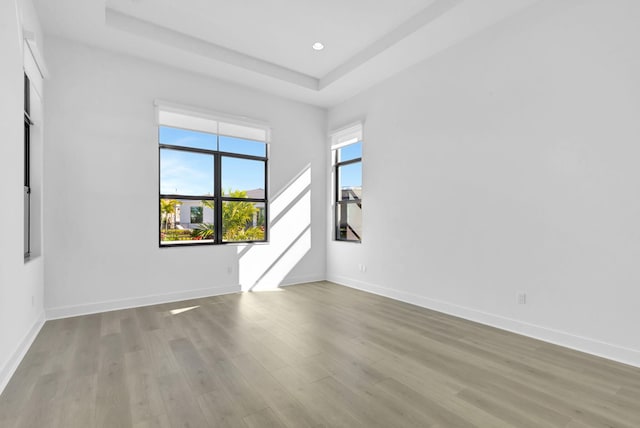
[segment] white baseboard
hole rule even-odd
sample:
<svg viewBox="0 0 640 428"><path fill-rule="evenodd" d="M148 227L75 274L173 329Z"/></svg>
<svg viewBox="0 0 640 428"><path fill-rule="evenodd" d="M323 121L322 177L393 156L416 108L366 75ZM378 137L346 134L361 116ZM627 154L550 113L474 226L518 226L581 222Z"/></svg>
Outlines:
<svg viewBox="0 0 640 428"><path fill-rule="evenodd" d="M439 300L397 290L345 277L334 275L328 275L327 280L337 284L379 295L440 312L530 337L558 345L630 365L640 367L640 350L635 350L553 329L548 328L493 314Z"/></svg>
<svg viewBox="0 0 640 428"><path fill-rule="evenodd" d="M118 310L186 300L205 297L236 293L241 291L240 286L230 286L214 287L170 293L153 295L126 299L84 304L80 305L49 308L46 309L46 319L51 320Z"/></svg>
<svg viewBox="0 0 640 428"><path fill-rule="evenodd" d="M288 286L308 283L322 281L326 280L326 277L324 275L310 274L312 275L307 275L293 276L285 278L280 285L284 287Z"/></svg>
<svg viewBox="0 0 640 428"><path fill-rule="evenodd" d="M214 287L180 292L155 295L126 299L92 303L70 306L55 307L46 309L46 319L51 320L98 313L116 310L126 309L157 304L167 303L204 297L207 297L242 292L240 285L234 286ZM305 275L290 277L286 278L280 285L285 286L325 280L324 275L317 275Z"/></svg>
<svg viewBox="0 0 640 428"><path fill-rule="evenodd" d="M45 314L43 311L23 338L14 352L4 366L0 368L0 395L2 393L27 352L33 343L45 322Z"/></svg>

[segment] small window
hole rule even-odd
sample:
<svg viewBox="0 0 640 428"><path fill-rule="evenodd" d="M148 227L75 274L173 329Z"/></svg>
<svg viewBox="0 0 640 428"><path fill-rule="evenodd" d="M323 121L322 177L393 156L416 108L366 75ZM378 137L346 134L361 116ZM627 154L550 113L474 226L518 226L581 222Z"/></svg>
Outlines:
<svg viewBox="0 0 640 428"><path fill-rule="evenodd" d="M193 206L191 207L190 208L190 223L193 223L198 224L203 223L203 206Z"/></svg>
<svg viewBox="0 0 640 428"><path fill-rule="evenodd" d="M356 125L341 131L332 134L332 149L334 192L334 214L335 234L334 239L340 241L361 242L362 238L362 131L361 125Z"/></svg>
<svg viewBox="0 0 640 428"><path fill-rule="evenodd" d="M267 210L268 144L269 129L262 126L220 120L198 113L190 114L160 107L159 113L160 219L160 246L167 246L191 244L221 244L235 242L266 242L268 237Z"/></svg>

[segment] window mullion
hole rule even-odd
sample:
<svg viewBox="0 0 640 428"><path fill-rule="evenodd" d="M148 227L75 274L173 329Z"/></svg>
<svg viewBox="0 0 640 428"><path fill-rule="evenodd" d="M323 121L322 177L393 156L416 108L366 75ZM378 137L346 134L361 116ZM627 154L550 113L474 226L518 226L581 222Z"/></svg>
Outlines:
<svg viewBox="0 0 640 428"><path fill-rule="evenodd" d="M338 240L340 239L339 232L339 218L338 214L339 200L339 177L340 167L336 164L334 175L334 217L334 239ZM336 152L336 159L337 157L337 150Z"/></svg>
<svg viewBox="0 0 640 428"><path fill-rule="evenodd" d="M223 235L222 230L223 210L222 203L222 186L221 155L217 152L214 156L214 193L215 199L214 226L215 236L214 243L222 243L222 239Z"/></svg>
<svg viewBox="0 0 640 428"><path fill-rule="evenodd" d="M340 167L348 165L357 163L362 162L362 158L355 158L345 161L338 162L337 161L336 166Z"/></svg>
<svg viewBox="0 0 640 428"><path fill-rule="evenodd" d="M269 214L268 197L269 199L268 191L269 187L268 176L268 161L269 160L265 159L264 164L264 222L264 240L269 241L269 229L268 224Z"/></svg>

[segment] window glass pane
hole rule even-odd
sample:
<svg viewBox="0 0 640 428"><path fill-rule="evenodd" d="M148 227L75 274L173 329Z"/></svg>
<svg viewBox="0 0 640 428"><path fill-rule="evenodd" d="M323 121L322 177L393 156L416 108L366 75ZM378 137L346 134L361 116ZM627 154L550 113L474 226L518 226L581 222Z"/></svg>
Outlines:
<svg viewBox="0 0 640 428"><path fill-rule="evenodd" d="M161 245L170 245L200 242L209 242L210 243L214 241L214 201L210 200L160 199L160 235Z"/></svg>
<svg viewBox="0 0 640 428"><path fill-rule="evenodd" d="M342 203L337 205L337 217L338 239L360 241L362 236L362 212L361 203Z"/></svg>
<svg viewBox="0 0 640 428"><path fill-rule="evenodd" d="M362 157L362 142L358 142L338 149L338 162L341 162Z"/></svg>
<svg viewBox="0 0 640 428"><path fill-rule="evenodd" d="M24 186L30 187L30 125L25 119L24 128Z"/></svg>
<svg viewBox="0 0 640 428"><path fill-rule="evenodd" d="M162 144L212 150L217 150L217 136L213 134L182 129L163 126L159 126L159 143Z"/></svg>
<svg viewBox="0 0 640 428"><path fill-rule="evenodd" d="M266 144L259 142L221 135L219 138L219 151L234 153L257 156L266 157Z"/></svg>
<svg viewBox="0 0 640 428"><path fill-rule="evenodd" d="M362 195L362 162L357 162L357 163L345 165L338 168L338 192L339 190L338 200L346 200L361 199Z"/></svg>
<svg viewBox="0 0 640 428"><path fill-rule="evenodd" d="M244 198L265 198L265 162L231 157L222 157L222 189L224 196Z"/></svg>
<svg viewBox="0 0 640 428"><path fill-rule="evenodd" d="M223 211L222 215L223 219L223 242L246 241L260 241L265 239L266 212L264 203L258 203L235 201L223 201Z"/></svg>
<svg viewBox="0 0 640 428"><path fill-rule="evenodd" d="M214 192L214 159L213 155L204 154L167 149L161 149L160 156L160 194L175 194L191 196L211 196Z"/></svg>

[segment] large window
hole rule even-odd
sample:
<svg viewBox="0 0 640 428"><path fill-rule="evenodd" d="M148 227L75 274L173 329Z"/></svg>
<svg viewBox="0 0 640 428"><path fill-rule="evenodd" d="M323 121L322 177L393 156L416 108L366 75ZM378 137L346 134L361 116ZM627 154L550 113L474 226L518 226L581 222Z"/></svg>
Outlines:
<svg viewBox="0 0 640 428"><path fill-rule="evenodd" d="M24 77L24 256L29 257L31 253L31 158L30 135L31 131L30 104L30 81L25 72Z"/></svg>
<svg viewBox="0 0 640 428"><path fill-rule="evenodd" d="M221 244L237 242L265 242L268 238L267 210L268 206L268 149L269 129L265 126L252 123L227 119L221 120L211 116L170 108L160 107L158 116L160 195L160 246L199 244Z"/></svg>
<svg viewBox="0 0 640 428"><path fill-rule="evenodd" d="M362 125L356 125L332 134L332 150L334 193L334 208L335 240L342 241L361 242L362 237Z"/></svg>

